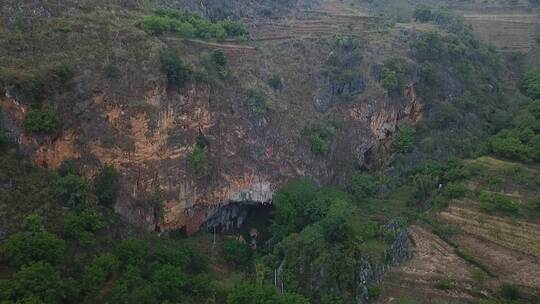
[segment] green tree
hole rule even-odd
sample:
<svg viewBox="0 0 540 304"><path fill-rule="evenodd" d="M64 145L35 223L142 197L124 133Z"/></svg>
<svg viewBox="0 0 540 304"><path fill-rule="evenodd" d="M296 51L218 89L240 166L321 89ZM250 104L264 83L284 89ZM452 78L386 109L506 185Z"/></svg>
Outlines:
<svg viewBox="0 0 540 304"><path fill-rule="evenodd" d="M94 257L90 264L85 267L82 279L82 287L86 293L86 297L88 301L93 301L100 291L103 285L106 281L112 274L118 270L119 263L117 258L113 255L109 253L105 253Z"/></svg>
<svg viewBox="0 0 540 304"><path fill-rule="evenodd" d="M44 261L49 263L55 265L61 262L63 258L65 248L65 244L63 240L59 239L53 234L42 230L35 230L35 226L31 224L32 230L20 232L12 235L0 248L5 260L11 265L17 267L27 264L39 261Z"/></svg>
<svg viewBox="0 0 540 304"><path fill-rule="evenodd" d="M98 176L96 178L94 182L97 196L100 202L105 205L110 206L114 205L116 201L120 187L120 176L116 169L112 166L105 166Z"/></svg>
<svg viewBox="0 0 540 304"><path fill-rule="evenodd" d="M151 278L153 288L158 292L159 298L163 301L167 301L174 302L184 297L185 292L185 288L188 286L189 282L187 275L181 271L180 267L175 267L171 265L159 265L152 275Z"/></svg>
<svg viewBox="0 0 540 304"><path fill-rule="evenodd" d="M18 303L61 303L61 297L62 283L59 276L50 264L43 262L38 262L25 266L23 266L21 270L16 273L13 279L9 284L10 288L9 292L10 298Z"/></svg>
<svg viewBox="0 0 540 304"><path fill-rule="evenodd" d="M147 241L131 238L122 241L116 249L116 254L120 261L123 266L131 265L136 266L142 265L144 261L148 255L149 249L149 245Z"/></svg>
<svg viewBox="0 0 540 304"><path fill-rule="evenodd" d="M389 92L390 93L398 91L401 87L401 81L397 73L387 68L383 68L383 75L382 84L383 88Z"/></svg>
<svg viewBox="0 0 540 304"><path fill-rule="evenodd" d="M54 181L51 189L54 196L59 199L64 203L68 205L73 208L76 207L81 207L85 205L87 201L89 195L89 191L90 187L88 182L84 178L74 174L70 173L64 176L58 176Z"/></svg>
<svg viewBox="0 0 540 304"><path fill-rule="evenodd" d="M108 296L107 297L110 303L121 304L127 304L129 299L129 290L127 285L124 281L120 280L117 280L109 292Z"/></svg>
<svg viewBox="0 0 540 304"><path fill-rule="evenodd" d="M64 230L66 237L77 240L82 244L88 246L93 244L95 239L94 233L99 230L105 227L102 216L100 212L94 209L86 209L78 214L72 213L67 214L64 220Z"/></svg>
<svg viewBox="0 0 540 304"><path fill-rule="evenodd" d="M540 68L539 68L528 71L525 75L524 78L522 85L522 90L524 94L532 99L540 99Z"/></svg>
<svg viewBox="0 0 540 304"><path fill-rule="evenodd" d="M304 207L316 198L317 188L314 182L308 179L293 180L276 193L274 200L275 209L273 222L271 226L271 230L273 235L277 240L281 240L291 233L300 231L304 227L309 224L309 220L304 215Z"/></svg>
<svg viewBox="0 0 540 304"><path fill-rule="evenodd" d="M331 243L338 242L342 242L350 238L352 234L351 228L348 223L349 217L353 209L351 205L347 202L343 200L338 199L333 202L329 209L328 213L325 218L321 222L321 227L322 227L324 236L327 242Z"/></svg>
<svg viewBox="0 0 540 304"><path fill-rule="evenodd" d="M494 153L499 156L526 161L529 157L530 152L528 147L523 143L519 137L519 133L515 130L503 130L491 138L490 142L491 148Z"/></svg>

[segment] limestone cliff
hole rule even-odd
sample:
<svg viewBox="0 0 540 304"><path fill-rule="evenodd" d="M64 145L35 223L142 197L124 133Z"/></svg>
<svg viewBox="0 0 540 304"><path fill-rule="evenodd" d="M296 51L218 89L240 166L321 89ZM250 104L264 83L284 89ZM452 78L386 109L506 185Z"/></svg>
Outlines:
<svg viewBox="0 0 540 304"><path fill-rule="evenodd" d="M374 147L389 151L394 133L403 121L418 122L422 116L422 101L416 96L414 75L410 75L406 89L398 94L388 95L370 72L398 48L406 55L408 39L415 39L414 30L399 30L391 46L370 38L371 32L355 33L358 47L337 49L335 35L348 35L346 27L336 28L317 39L310 38L318 32L303 34L293 33L293 39L255 40L244 44L208 42L170 37L152 37L133 24L129 6L97 8L81 12L75 7L69 7L95 24L106 20L114 20L105 28L81 25L79 17L74 18L47 6L21 9L22 14L32 21L28 34L14 34L10 28L13 7L3 6L1 11L8 26L2 33L2 51L13 58L23 59L33 55L34 49L19 49L29 45L52 58L60 54L73 59L74 87L64 92L51 92L38 101L53 108L60 116L61 126L53 135L36 134L24 130L24 115L34 104L23 99L17 88L6 86L1 100L2 124L39 166L56 169L64 160L75 159L90 179L105 165L113 165L121 174L121 192L115 208L128 221L150 229L195 231L220 206L233 202L269 203L276 188L291 179L303 176L313 176L320 184L344 184L352 170L366 165L366 153ZM198 57L201 52L223 49L226 55L228 76L226 80L214 82L194 80L179 88L169 88L160 70L159 54L167 49L173 49L198 68ZM309 133L314 125L319 128L332 125L332 135L326 139L329 148L326 156L312 153ZM209 163L206 171L195 173L190 167L189 158L200 135L208 142L205 151ZM327 5L324 17L351 24L368 22L365 15L340 15L335 13L336 7ZM148 195L158 188L165 196L164 217L159 220ZM269 30L259 20L246 20L251 36L256 37ZM264 112L254 108L248 97L254 90L264 98ZM47 30L57 26L55 18L60 18L74 29L68 33ZM103 77L103 70L111 65L117 67L120 75L114 79ZM298 5L306 15L295 19L299 26L313 18L304 8L316 3ZM267 80L273 75L279 75L282 83L281 89L272 89ZM341 62L333 63L335 53L340 53ZM345 78L339 73L345 70L351 74ZM43 37L40 44L32 35ZM210 14L216 10L206 7L206 13Z"/></svg>

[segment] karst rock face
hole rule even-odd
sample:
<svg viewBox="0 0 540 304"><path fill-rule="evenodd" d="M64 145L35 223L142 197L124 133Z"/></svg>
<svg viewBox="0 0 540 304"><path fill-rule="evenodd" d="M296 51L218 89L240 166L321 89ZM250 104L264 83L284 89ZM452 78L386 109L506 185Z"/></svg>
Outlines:
<svg viewBox="0 0 540 304"><path fill-rule="evenodd" d="M307 176L314 178L319 184L345 184L354 169L370 166L371 151L389 151L393 137L402 122L420 122L422 115L422 102L416 93L414 76L407 79L403 91L388 95L381 87L380 82L372 73L385 57L380 45L365 44L361 50L366 55L351 67L352 75L348 83L325 73L328 57L333 55L332 37L324 41L290 41L213 44L206 45L196 41L152 37L131 23L97 31L90 26L74 27L72 34L54 33L44 37L50 45L30 40L46 56L66 50L68 59L78 54L72 62L74 76L65 92L53 92L41 97L40 102L56 110L61 124L54 134L34 134L24 129L24 114L34 105L20 96L17 88L5 87L1 102L2 124L38 166L55 169L65 160L75 160L88 178L93 178L105 164L114 166L121 173L121 189L115 208L125 219L147 229L196 231L218 208L231 202L269 203L276 189L291 179ZM223 48L227 59L227 79L214 82L194 79L176 87L169 86L160 68L160 53L173 47L186 61L197 64L200 52ZM77 6L62 10L36 4L23 11L38 20L83 14ZM309 129L312 125L332 127L331 135L326 138L328 150L324 155L312 152ZM198 139L204 138L207 166L202 170L194 170L190 159ZM20 57L31 56L32 48L22 49L23 42L15 39L9 44L2 44L2 51ZM163 216L157 218L156 207L150 198L158 189L165 199ZM262 113L248 100L254 89L264 96L266 104ZM111 63L118 67L119 75L115 80L104 77L103 70ZM403 47L406 54L405 40L414 38L414 31L404 30L403 38L398 38L392 47ZM117 14L126 14L133 8L139 14L141 8L128 1L119 5ZM271 88L266 81L273 74L279 74L283 85L278 89ZM2 13L8 21L14 6L0 5ZM254 37L262 29L253 21L247 25ZM191 5L178 2L176 6Z"/></svg>

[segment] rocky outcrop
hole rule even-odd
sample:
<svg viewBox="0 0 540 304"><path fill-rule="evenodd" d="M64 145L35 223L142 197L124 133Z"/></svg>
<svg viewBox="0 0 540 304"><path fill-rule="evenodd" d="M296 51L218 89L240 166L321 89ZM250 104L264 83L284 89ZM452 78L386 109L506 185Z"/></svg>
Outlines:
<svg viewBox="0 0 540 304"><path fill-rule="evenodd" d="M348 79L345 80L330 76L329 74L321 75L317 80L319 91L315 94L314 101L314 105L317 110L321 112L324 112L328 110L339 97L348 97L350 98L359 95L365 91L367 85L364 77L359 71Z"/></svg>
<svg viewBox="0 0 540 304"><path fill-rule="evenodd" d="M369 294L369 287L381 281L383 274L392 267L412 258L413 258L415 252L412 244L410 240L410 236L408 232L405 228L401 228L397 223L392 222L386 225L382 229L382 235L385 235L389 233L395 235L395 237L391 244L387 246L384 256L385 257L383 262L374 262L367 259L362 259L357 270L356 287L356 300L357 304L363 304L368 303L370 299Z"/></svg>

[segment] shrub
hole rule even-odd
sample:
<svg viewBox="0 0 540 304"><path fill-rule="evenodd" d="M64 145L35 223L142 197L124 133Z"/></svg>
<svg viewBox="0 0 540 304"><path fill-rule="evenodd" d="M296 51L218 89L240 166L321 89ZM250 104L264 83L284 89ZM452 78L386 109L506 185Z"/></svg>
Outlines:
<svg viewBox="0 0 540 304"><path fill-rule="evenodd" d="M376 177L368 174L359 173L355 173L352 177L351 181L350 190L356 199L363 199L371 196L377 193L379 186L380 186L378 182Z"/></svg>
<svg viewBox="0 0 540 304"><path fill-rule="evenodd" d="M202 77L205 81L210 80L225 79L227 75L225 67L227 62L226 59L225 54L223 50L219 49L212 52L213 53L203 52L200 55L200 63L204 66L206 74L203 74Z"/></svg>
<svg viewBox="0 0 540 304"><path fill-rule="evenodd" d="M395 137L394 146L396 152L401 153L407 153L412 151L415 141L415 136L416 132L412 125L408 124L402 124L399 128L397 133Z"/></svg>
<svg viewBox="0 0 540 304"><path fill-rule="evenodd" d="M107 78L112 79L116 79L120 77L121 76L121 72L119 68L112 64L109 64L105 66L104 70L104 74Z"/></svg>
<svg viewBox="0 0 540 304"><path fill-rule="evenodd" d="M120 182L119 180L120 176L116 169L112 166L105 166L97 177L96 177L94 182L97 196L100 202L105 205L110 206L114 205L120 188Z"/></svg>
<svg viewBox="0 0 540 304"><path fill-rule="evenodd" d="M432 20L433 18L432 11L430 7L426 5L418 5L415 9L414 13L414 17L416 21L424 22L428 22Z"/></svg>
<svg viewBox="0 0 540 304"><path fill-rule="evenodd" d="M161 71L166 74L167 80L169 85L174 86L180 86L184 85L187 81L191 80L193 76L193 69L190 64L186 64L173 50L168 50L161 55Z"/></svg>
<svg viewBox="0 0 540 304"><path fill-rule="evenodd" d="M206 171L208 166L208 163L206 155L204 148L197 144L196 144L190 156L189 162L192 169L196 174L200 174Z"/></svg>
<svg viewBox="0 0 540 304"><path fill-rule="evenodd" d="M247 103L250 107L254 113L256 117L260 119L264 117L269 109L267 102L268 97L261 91L257 89L249 89L247 93Z"/></svg>
<svg viewBox="0 0 540 304"><path fill-rule="evenodd" d="M444 279L440 279L435 285L435 288L443 290L448 290L454 288L455 283L450 279L448 278L442 278Z"/></svg>
<svg viewBox="0 0 540 304"><path fill-rule="evenodd" d="M329 147L325 140L324 139L319 133L316 133L311 135L310 139L311 147L312 152L318 155L322 156L326 155L329 151Z"/></svg>
<svg viewBox="0 0 540 304"><path fill-rule="evenodd" d="M224 259L229 262L233 263L237 267L248 267L252 260L253 253L250 247L245 243L239 241L235 239L229 239L224 241L223 245L223 249Z"/></svg>
<svg viewBox="0 0 540 304"><path fill-rule="evenodd" d="M540 214L540 196L534 198L529 200L526 204L526 208L530 211L537 214Z"/></svg>
<svg viewBox="0 0 540 304"><path fill-rule="evenodd" d="M535 99L540 99L540 68L532 70L531 70L525 74L525 75L522 86L522 90L524 94L534 100Z"/></svg>
<svg viewBox="0 0 540 304"><path fill-rule="evenodd" d="M27 216L26 216L23 221L23 227L25 231L30 232L38 232L43 231L43 221L42 217L36 214L31 214Z"/></svg>
<svg viewBox="0 0 540 304"><path fill-rule="evenodd" d="M499 292L502 298L503 298L510 301L514 301L519 299L520 297L519 289L514 285L507 283L503 283L499 288Z"/></svg>
<svg viewBox="0 0 540 304"><path fill-rule="evenodd" d="M439 224L434 226L434 230L433 232L440 237L447 239L453 236L459 232L459 228L451 224Z"/></svg>
<svg viewBox="0 0 540 304"><path fill-rule="evenodd" d="M378 284L372 285L372 286L368 288L368 294L370 299L378 299L382 293L383 289L383 285L379 283Z"/></svg>
<svg viewBox="0 0 540 304"><path fill-rule="evenodd" d="M224 51L221 49L220 49L212 52L212 56L213 60L218 66L223 67L226 65L226 59Z"/></svg>
<svg viewBox="0 0 540 304"><path fill-rule="evenodd" d="M55 112L53 110L46 108L41 110L33 108L29 110L26 114L24 123L26 129L30 131L35 132L51 133L55 131L57 127L57 120Z"/></svg>
<svg viewBox="0 0 540 304"><path fill-rule="evenodd" d="M504 130L492 137L490 141L491 147L495 155L509 158L522 160L525 161L529 159L530 151L528 147L520 140L518 134L513 130Z"/></svg>
<svg viewBox="0 0 540 304"><path fill-rule="evenodd" d="M228 19L220 22L220 23L227 33L229 37L243 37L248 36L248 33L244 25L241 21Z"/></svg>
<svg viewBox="0 0 540 304"><path fill-rule="evenodd" d="M447 185L444 189L444 194L447 198L452 199L456 199L461 198L465 195L467 190L464 184L459 182L454 182L447 184Z"/></svg>
<svg viewBox="0 0 540 304"><path fill-rule="evenodd" d="M268 84L275 90L280 90L282 87L282 82L281 77L277 74L273 74L268 80Z"/></svg>
<svg viewBox="0 0 540 304"><path fill-rule="evenodd" d="M516 214L519 209L517 205L509 198L503 195L496 193L492 193L482 192L479 197L481 210L482 209L489 212L495 212L507 214Z"/></svg>
<svg viewBox="0 0 540 304"><path fill-rule="evenodd" d="M397 73L387 68L383 68L383 75L382 84L383 88L389 92L390 93L398 91L401 87L401 81L399 78Z"/></svg>

